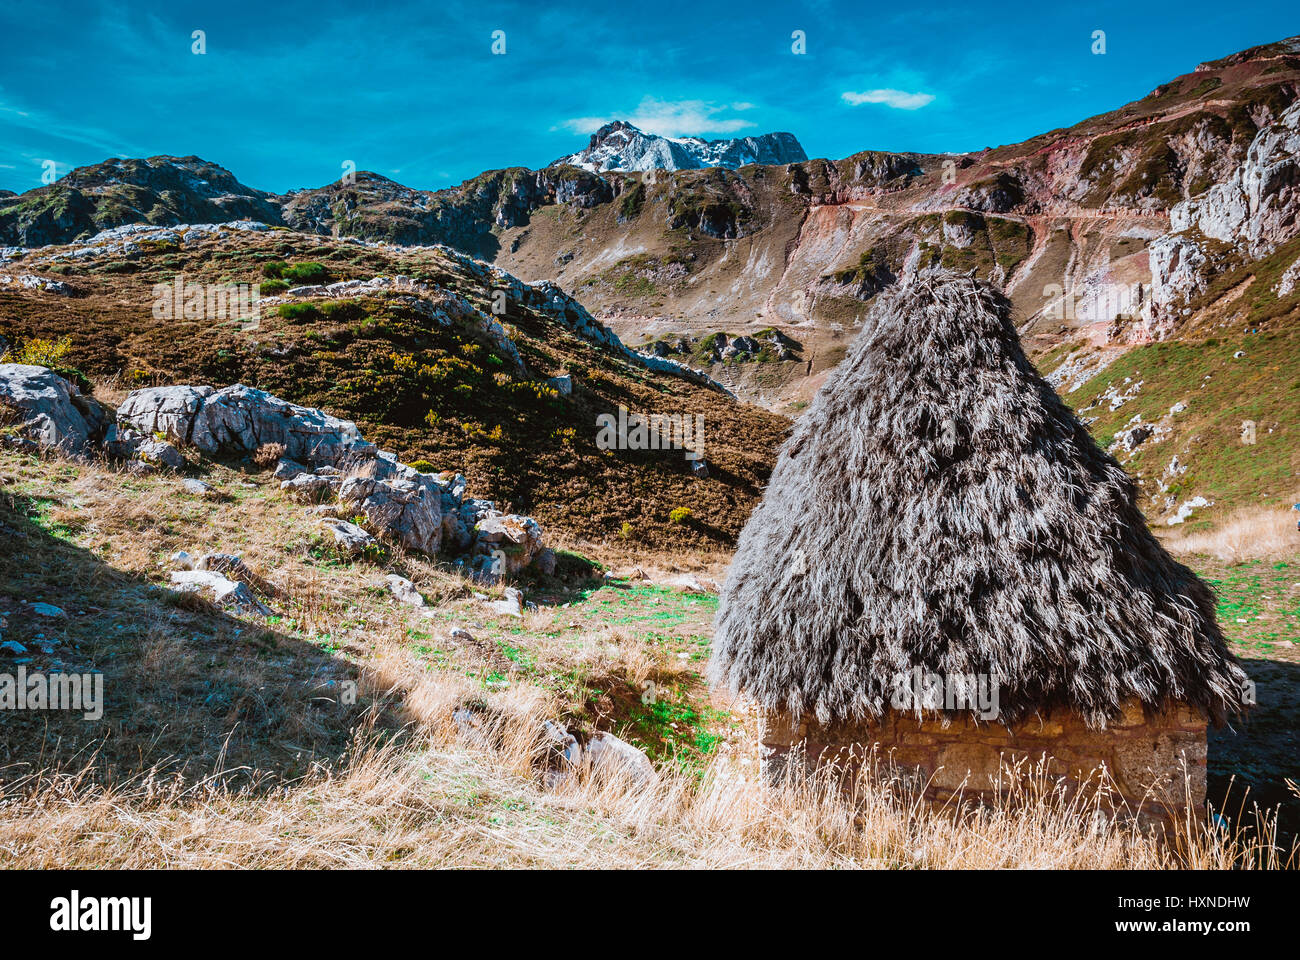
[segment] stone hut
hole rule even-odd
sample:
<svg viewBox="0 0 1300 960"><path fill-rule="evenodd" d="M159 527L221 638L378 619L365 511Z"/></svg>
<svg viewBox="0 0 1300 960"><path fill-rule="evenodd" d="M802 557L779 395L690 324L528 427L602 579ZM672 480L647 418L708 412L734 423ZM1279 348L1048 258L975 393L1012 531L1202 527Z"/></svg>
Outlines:
<svg viewBox="0 0 1300 960"><path fill-rule="evenodd" d="M710 680L755 704L762 715L763 775L779 781L793 755L812 763L851 760L872 748L922 775L932 799L985 794L1004 763L1047 756L1054 772L1076 787L1103 765L1129 808L1160 814L1205 800L1206 728L1247 706L1249 682L1224 645L1211 590L1160 546L1136 505L1136 486L1037 373L1022 351L1005 296L972 279L941 274L920 278L878 297L847 357L828 380L780 453L765 495L743 532L721 597ZM1153 799L1146 788L1162 781L1165 791Z"/></svg>

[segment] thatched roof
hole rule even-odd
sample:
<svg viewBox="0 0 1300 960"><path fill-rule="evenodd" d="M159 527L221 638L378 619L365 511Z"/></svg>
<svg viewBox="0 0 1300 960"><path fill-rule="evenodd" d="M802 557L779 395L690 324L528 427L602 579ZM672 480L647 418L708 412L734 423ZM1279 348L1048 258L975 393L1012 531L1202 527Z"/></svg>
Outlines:
<svg viewBox="0 0 1300 960"><path fill-rule="evenodd" d="M1136 505L1134 484L1115 460L1103 452L1024 356L1004 296L967 277L921 279L878 297L848 355L828 380L782 450L764 496L741 535L718 610L711 680L770 709L814 713L820 720L876 718L889 708L895 682L915 669L950 677L981 675L999 677L1001 719L1008 722L1056 705L1069 705L1094 725L1105 724L1132 695L1154 708L1178 699L1202 708L1216 723L1241 707L1245 677L1225 647L1210 589L1160 547Z"/></svg>

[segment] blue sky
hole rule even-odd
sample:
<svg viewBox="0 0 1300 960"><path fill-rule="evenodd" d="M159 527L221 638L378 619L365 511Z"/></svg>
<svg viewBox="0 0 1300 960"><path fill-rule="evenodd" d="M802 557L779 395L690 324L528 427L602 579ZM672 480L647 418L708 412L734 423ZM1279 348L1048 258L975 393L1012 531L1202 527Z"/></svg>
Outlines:
<svg viewBox="0 0 1300 960"><path fill-rule="evenodd" d="M713 137L789 129L812 156L840 157L864 149L936 151L972 150L1020 140L1118 106L1209 59L1300 32L1294 1L1146 3L1004 3L676 2L563 4L418 2L373 6L362 1L121 3L8 0L0 8L0 187L20 192L40 185L44 161L54 160L57 173L114 156L197 155L231 169L246 185L277 191L335 181L348 161L418 188L439 188L503 165L539 166L585 145L588 133L603 119L627 118L656 133ZM1106 31L1106 54L1091 53L1095 30ZM505 55L492 54L492 33L505 31ZM205 31L206 53L192 53L195 30ZM803 31L807 53L792 52L794 31Z"/></svg>

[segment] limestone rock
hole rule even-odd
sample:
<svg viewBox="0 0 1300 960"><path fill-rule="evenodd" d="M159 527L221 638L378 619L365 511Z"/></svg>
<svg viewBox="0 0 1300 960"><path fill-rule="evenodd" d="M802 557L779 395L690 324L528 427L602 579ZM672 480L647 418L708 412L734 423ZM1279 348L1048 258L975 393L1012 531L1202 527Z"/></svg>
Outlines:
<svg viewBox="0 0 1300 960"><path fill-rule="evenodd" d="M543 721L539 734L540 744L538 763L542 769L543 782L548 789L555 789L572 780L580 768L582 760L582 749L574 735L552 721Z"/></svg>
<svg viewBox="0 0 1300 960"><path fill-rule="evenodd" d="M273 478L280 480L291 480L304 473L308 472L307 468L301 464L291 460L282 458L278 461L275 469L273 472Z"/></svg>
<svg viewBox="0 0 1300 960"><path fill-rule="evenodd" d="M351 556L359 555L369 548L374 546L377 542L369 533L357 525L343 520L326 518L321 521L321 525L332 535L335 545L341 552Z"/></svg>
<svg viewBox="0 0 1300 960"><path fill-rule="evenodd" d="M1175 205L1170 212L1171 232L1178 233L1195 227L1208 237L1224 241L1244 241L1253 257L1264 256L1300 231L1300 103L1295 103L1256 134L1241 165L1224 182L1216 184L1201 196Z"/></svg>
<svg viewBox="0 0 1300 960"><path fill-rule="evenodd" d="M517 588L505 588L503 599L490 602L491 610L500 615L507 615L521 618L523 611L523 595Z"/></svg>
<svg viewBox="0 0 1300 960"><path fill-rule="evenodd" d="M23 274L15 277L8 275L0 274L0 286L15 286L24 289L49 293L61 296L71 296L75 292L71 286L62 281L41 277L31 274Z"/></svg>
<svg viewBox="0 0 1300 960"><path fill-rule="evenodd" d="M281 491L290 498L305 503L316 503L330 496L337 485L337 481L330 478L304 473L297 476L293 479L283 481L280 485Z"/></svg>
<svg viewBox="0 0 1300 960"><path fill-rule="evenodd" d="M1166 316L1174 303L1183 301L1205 289L1207 282L1208 258L1198 242L1190 236L1170 234L1158 238L1147 248L1152 275L1151 299L1153 314Z"/></svg>
<svg viewBox="0 0 1300 960"><path fill-rule="evenodd" d="M494 515L485 517L477 524L475 534L475 553L491 555L502 562L495 572L502 574L514 574L529 566L543 547L541 526L531 517L515 515Z"/></svg>
<svg viewBox="0 0 1300 960"><path fill-rule="evenodd" d="M1290 265L1280 278L1274 289L1279 298L1290 296L1300 285L1300 257Z"/></svg>
<svg viewBox="0 0 1300 960"><path fill-rule="evenodd" d="M412 481L403 479L384 480L362 477L354 477L344 482L339 489L339 499L367 518L369 527L382 537L399 543L403 546L433 556L440 550L442 535L441 499L436 491Z"/></svg>
<svg viewBox="0 0 1300 960"><path fill-rule="evenodd" d="M1178 303L1207 288L1208 258L1203 238L1227 242L1245 251L1252 260L1268 255L1300 232L1300 103L1295 103L1257 133L1242 163L1226 178L1201 195L1174 205L1170 211L1170 232L1154 241L1149 249L1152 278L1152 317L1168 319Z"/></svg>
<svg viewBox="0 0 1300 960"><path fill-rule="evenodd" d="M168 386L132 391L118 410L118 422L146 434L161 433L173 442L193 446L208 454L250 453L267 443L283 444L286 458L308 464L335 464L347 457L374 455L375 447L362 439L354 423L328 415L320 410L289 403L261 390L238 384L217 390L209 386Z"/></svg>
<svg viewBox="0 0 1300 960"><path fill-rule="evenodd" d="M385 579L387 590L399 602L413 606L422 607L425 602L423 597L410 580L391 573Z"/></svg>
<svg viewBox="0 0 1300 960"><path fill-rule="evenodd" d="M215 571L205 570L183 570L173 572L170 577L173 588L182 593L207 593L212 601L219 606L231 607L241 612L269 616L271 611L258 600L246 584L230 579Z"/></svg>
<svg viewBox="0 0 1300 960"><path fill-rule="evenodd" d="M594 776L612 779L624 779L639 787L649 786L658 780L658 775L645 753L608 732L602 732L593 737L587 744L583 752Z"/></svg>
<svg viewBox="0 0 1300 960"><path fill-rule="evenodd" d="M97 401L83 395L77 386L48 368L22 364L0 364L0 403L12 409L19 420L20 433L42 447L55 449L74 457L88 457L105 435L109 421L108 414Z"/></svg>
<svg viewBox="0 0 1300 960"><path fill-rule="evenodd" d="M227 576L232 579L255 585L259 582L259 578L245 565L240 556L221 553L206 553L194 561L192 569L200 571L208 571L217 572Z"/></svg>
<svg viewBox="0 0 1300 960"><path fill-rule="evenodd" d="M144 462L156 467L174 470L184 469L185 461L178 449L166 441L150 438L142 440L136 447L135 453L138 458Z"/></svg>

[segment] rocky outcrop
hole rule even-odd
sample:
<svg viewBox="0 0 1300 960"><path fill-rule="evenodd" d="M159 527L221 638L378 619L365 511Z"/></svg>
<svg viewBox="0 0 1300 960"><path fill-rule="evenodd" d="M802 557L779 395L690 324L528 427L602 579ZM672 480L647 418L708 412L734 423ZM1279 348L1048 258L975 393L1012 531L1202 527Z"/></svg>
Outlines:
<svg viewBox="0 0 1300 960"><path fill-rule="evenodd" d="M71 296L75 292L72 287L65 282L37 276L32 274L22 274L15 276L0 273L0 287L11 287L48 293L60 296Z"/></svg>
<svg viewBox="0 0 1300 960"><path fill-rule="evenodd" d="M1170 212L1171 232L1175 234L1195 230L1213 239L1242 243L1252 259L1264 256L1300 231L1300 103L1296 103L1256 135L1242 164L1223 182L1215 185L1201 196L1175 205Z"/></svg>
<svg viewBox="0 0 1300 960"><path fill-rule="evenodd" d="M528 373L516 346L499 321L480 310L463 297L434 285L401 275L342 281L330 284L295 288L288 291L288 296L268 299L269 304L291 299L348 298L365 297L394 298L442 326L465 325L484 335L511 366L512 373L521 374ZM526 286L510 277L520 289Z"/></svg>
<svg viewBox="0 0 1300 960"><path fill-rule="evenodd" d="M372 172L358 172L350 182L339 181L316 189L295 191L288 196L282 210L285 222L297 230L409 245L449 245L473 255L491 258L499 247L494 229L527 225L532 213L544 206L558 203L585 209L614 199L614 189L607 180L587 171L570 167L538 170L515 167L485 172L459 186L434 192L415 190Z"/></svg>
<svg viewBox="0 0 1300 960"><path fill-rule="evenodd" d="M335 464L346 457L374 456L376 447L363 441L355 424L329 415L320 410L295 405L255 388L238 384L218 390L208 386L168 386L132 391L117 412L118 423L145 434L162 434L173 442L194 447L209 455L252 453L265 444L282 444L287 458L310 464Z"/></svg>
<svg viewBox="0 0 1300 960"><path fill-rule="evenodd" d="M380 536L398 543L407 548L431 555L439 553L442 540L442 520L440 496L435 490L408 479L381 480L372 478L356 477L343 482L338 491L338 498L351 509L366 517L368 526Z"/></svg>
<svg viewBox="0 0 1300 960"><path fill-rule="evenodd" d="M1224 257L1212 258L1206 239L1231 243L1233 254L1254 260L1266 256L1300 232L1300 103L1296 103L1256 134L1242 163L1224 180L1197 197L1174 205L1170 212L1170 232L1152 242L1149 251L1152 280L1152 315L1160 331L1176 318L1180 304L1204 290L1212 274L1224 264Z"/></svg>
<svg viewBox="0 0 1300 960"><path fill-rule="evenodd" d="M1020 179L1014 173L1002 172L991 178L974 183L960 191L952 201L956 206L986 213L1005 213L1022 206L1026 201L1026 191Z"/></svg>
<svg viewBox="0 0 1300 960"><path fill-rule="evenodd" d="M21 364L0 364L0 407L7 408L9 418L16 422L20 433L41 447L56 450L73 457L83 457L92 453L103 438L111 419L106 410L94 399L84 396L76 385L46 367ZM5 418L5 410L0 409L0 422Z"/></svg>
<svg viewBox="0 0 1300 960"><path fill-rule="evenodd" d="M543 547L541 527L532 518L523 516L498 514L494 511L475 525L475 551L484 560L494 561L489 571L499 576L516 574L530 566Z"/></svg>
<svg viewBox="0 0 1300 960"><path fill-rule="evenodd" d="M0 198L0 242L35 246L66 242L102 229L147 218L153 224L217 223L236 220L253 220L273 224L281 223L280 205L272 195L241 184L228 170L195 157L158 156L145 159L112 159L96 165L76 168L54 183L11 198Z"/></svg>
<svg viewBox="0 0 1300 960"><path fill-rule="evenodd" d="M1209 260L1198 238L1185 234L1168 234L1153 241L1148 250L1151 273L1151 301L1153 318L1168 320L1176 303L1184 301L1203 290L1208 282Z"/></svg>
<svg viewBox="0 0 1300 960"><path fill-rule="evenodd" d="M766 329L751 335L736 335L720 332L700 338L680 337L652 342L641 354L666 359L676 356L693 359L699 363L710 364L728 362L742 363L768 361L794 361L800 359L796 351L801 347L798 342L776 329Z"/></svg>
<svg viewBox="0 0 1300 960"><path fill-rule="evenodd" d="M0 364L0 401L35 445L59 449L77 456L97 452L180 470L186 462L172 441L210 455L251 453L270 443L284 448L273 472L285 497L310 505L336 500L349 517L364 517L366 528L331 515L320 519L338 551L350 556L361 555L380 538L432 556L445 549L455 554L465 553L471 570L488 580L516 574L531 566L544 547L541 527L533 518L499 512L492 501L464 497L469 482L462 476L421 472L363 440L354 424L242 385L215 390L211 387L182 385L133 391L117 412L118 423L96 403L81 396L76 386L44 367ZM204 580L198 586L224 596L220 587ZM326 504L314 509L332 514L335 508ZM346 475L336 464L346 464Z"/></svg>
<svg viewBox="0 0 1300 960"><path fill-rule="evenodd" d="M1280 297L1289 296L1300 284L1300 260L1299 258L1286 269L1273 290Z"/></svg>

